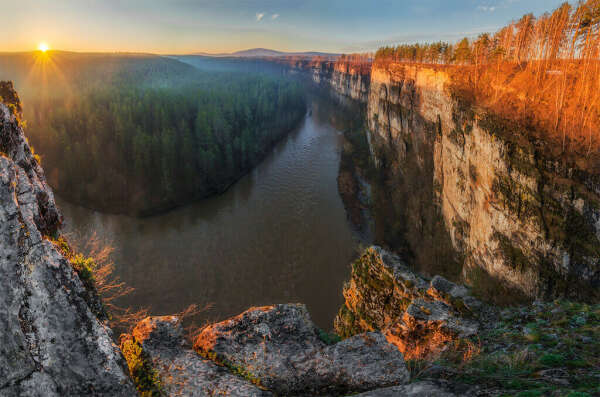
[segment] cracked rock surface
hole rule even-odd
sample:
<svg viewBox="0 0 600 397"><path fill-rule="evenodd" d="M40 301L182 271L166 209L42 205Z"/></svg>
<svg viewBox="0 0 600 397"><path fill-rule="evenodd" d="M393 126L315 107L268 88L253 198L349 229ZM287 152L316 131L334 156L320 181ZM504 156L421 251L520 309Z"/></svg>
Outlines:
<svg viewBox="0 0 600 397"><path fill-rule="evenodd" d="M245 397L267 397L273 395L261 389L242 377L232 374L228 369L200 356L186 344L182 329L176 316L164 316L162 317L149 317L140 322L133 330L132 335L134 341L140 345L150 364L158 373L162 392L168 396L185 396L198 397L219 395Z"/></svg>
<svg viewBox="0 0 600 397"><path fill-rule="evenodd" d="M16 117L6 105L0 103L0 396L132 396L136 393L119 349L112 341L112 333L98 318L90 308L95 298L87 291L71 265L44 236L56 234L61 222L61 216L55 204L53 193L46 182L43 171L33 154Z"/></svg>
<svg viewBox="0 0 600 397"><path fill-rule="evenodd" d="M304 305L287 304L256 308L252 308L234 318L205 327L196 339L194 348L199 352L231 367L241 368L259 381L263 386L279 395L340 395L344 393L357 392L406 383L409 378L402 353L381 334L373 332L354 336L336 344L328 344L320 338L320 330L313 324Z"/></svg>

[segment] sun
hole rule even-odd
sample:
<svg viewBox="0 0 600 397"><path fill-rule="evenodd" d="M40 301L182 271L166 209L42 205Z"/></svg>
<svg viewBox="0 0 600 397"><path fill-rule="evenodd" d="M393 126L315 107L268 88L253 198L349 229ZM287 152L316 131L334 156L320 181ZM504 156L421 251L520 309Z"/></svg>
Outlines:
<svg viewBox="0 0 600 397"><path fill-rule="evenodd" d="M49 46L44 42L40 42L38 46L38 50L42 52L45 52L49 50Z"/></svg>

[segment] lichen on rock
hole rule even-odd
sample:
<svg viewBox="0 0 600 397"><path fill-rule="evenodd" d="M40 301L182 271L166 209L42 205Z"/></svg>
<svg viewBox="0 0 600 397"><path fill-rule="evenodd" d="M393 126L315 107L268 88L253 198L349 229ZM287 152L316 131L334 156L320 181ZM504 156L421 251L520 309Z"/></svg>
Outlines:
<svg viewBox="0 0 600 397"><path fill-rule="evenodd" d="M121 343L121 347L124 352L139 392L143 395L190 396L201 396L224 395L244 397L265 397L273 395L258 387L248 380L234 374L225 367L220 366L200 356L187 345L178 316L164 316L162 317L149 317L140 322L133 330L131 335L123 335Z"/></svg>
<svg viewBox="0 0 600 397"><path fill-rule="evenodd" d="M26 140L16 113L0 102L0 228L0 396L73 396L93 394L99 396L132 396L135 392L122 355L112 340L112 332L93 312L87 300L88 294L82 282L69 262L45 236L56 236L63 218L55 205L53 192L47 184L43 171ZM8 95L3 91L3 98Z"/></svg>
<svg viewBox="0 0 600 397"><path fill-rule="evenodd" d="M319 338L319 330L311 321L305 306L289 304L252 308L236 317L204 328L197 338L194 347L199 353L233 368L240 368L258 380L263 386L279 395L327 395L357 392L406 383L408 379L408 374L402 354L379 333L364 333L331 345Z"/></svg>
<svg viewBox="0 0 600 397"><path fill-rule="evenodd" d="M416 274L396 255L375 245L367 249L354 264L351 279L344 289L345 302L335 320L335 329L340 335L347 337L366 331L382 331L389 341L398 347L406 358L423 358L440 352L453 343L476 334L479 326L477 319L482 308L482 304L470 294L467 288L455 284L438 275L430 281Z"/></svg>

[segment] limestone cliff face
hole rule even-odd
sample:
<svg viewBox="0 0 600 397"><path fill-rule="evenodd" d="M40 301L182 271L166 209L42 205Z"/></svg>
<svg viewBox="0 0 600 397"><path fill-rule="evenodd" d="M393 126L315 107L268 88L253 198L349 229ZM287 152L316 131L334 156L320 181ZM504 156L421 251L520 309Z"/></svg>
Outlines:
<svg viewBox="0 0 600 397"><path fill-rule="evenodd" d="M449 87L450 78L444 71L431 68L392 65L373 68L368 103L368 120L373 152L383 173L396 176L401 199L406 200L405 222L414 226L407 238L411 250L418 250L418 245L431 234L436 218L450 239L457 263L462 265L462 275L473 284L484 284L490 281L520 293L527 298L563 296L597 298L600 279L600 178L548 157L542 152L543 142L523 139L527 134L518 127L462 101L451 93ZM432 207L425 209L421 202L432 202Z"/></svg>
<svg viewBox="0 0 600 397"><path fill-rule="evenodd" d="M366 103L368 99L370 83L370 64L358 64L348 61L339 61L322 61L304 62L300 61L292 64L292 70L308 73L313 82L323 87L331 88L334 92L361 102Z"/></svg>
<svg viewBox="0 0 600 397"><path fill-rule="evenodd" d="M112 343L111 332L95 315L102 306L96 296L86 289L71 265L46 236L56 235L61 222L61 216L55 204L53 193L46 182L43 171L26 140L15 112L19 110L17 97L10 84L0 83L0 90L7 106L0 102L0 396L77 396L82 395L131 396L136 392L126 370L125 362L118 348ZM6 92L14 94L11 101Z"/></svg>
<svg viewBox="0 0 600 397"><path fill-rule="evenodd" d="M333 89L337 92L353 99L365 102L368 98L370 83L370 73L359 65L355 65L351 62L336 62L333 66L333 72L331 76L330 83Z"/></svg>

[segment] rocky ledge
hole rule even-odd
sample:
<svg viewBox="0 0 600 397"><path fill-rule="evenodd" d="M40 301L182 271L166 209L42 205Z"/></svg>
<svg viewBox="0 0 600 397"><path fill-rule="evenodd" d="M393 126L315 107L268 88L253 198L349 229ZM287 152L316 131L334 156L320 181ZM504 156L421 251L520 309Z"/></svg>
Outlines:
<svg viewBox="0 0 600 397"><path fill-rule="evenodd" d="M76 396L83 395L130 396L135 394L135 388L128 375L124 359L117 346L113 343L111 330L98 318L102 316L102 306L95 293L85 287L71 264L47 237L56 237L61 221L61 216L55 204L53 193L46 183L43 171L26 140L18 119L20 104L11 83L0 83L0 92L5 102L0 104L0 396Z"/></svg>
<svg viewBox="0 0 600 397"><path fill-rule="evenodd" d="M428 280L414 273L398 256L379 247L374 246L367 249L352 267L352 277L344 289L345 302L335 320L336 333L344 337L349 337L358 333L369 331L381 331L391 343L397 346L407 358L423 358L436 354L461 340L477 334L481 325L480 318L491 310L473 297L465 287L457 285L440 276Z"/></svg>
<svg viewBox="0 0 600 397"><path fill-rule="evenodd" d="M168 395L201 396L210 395L261 396L281 395L290 396L335 396L365 392L364 396L381 396L404 395L410 396L451 395L432 382L424 382L408 385L409 375L402 353L387 341L381 333L366 333L337 342L314 325L304 305L288 304L253 308L231 319L205 327L196 338L193 349L185 342L178 317L151 317L140 322L131 335L124 337L122 346L139 388L144 392L154 391Z"/></svg>

